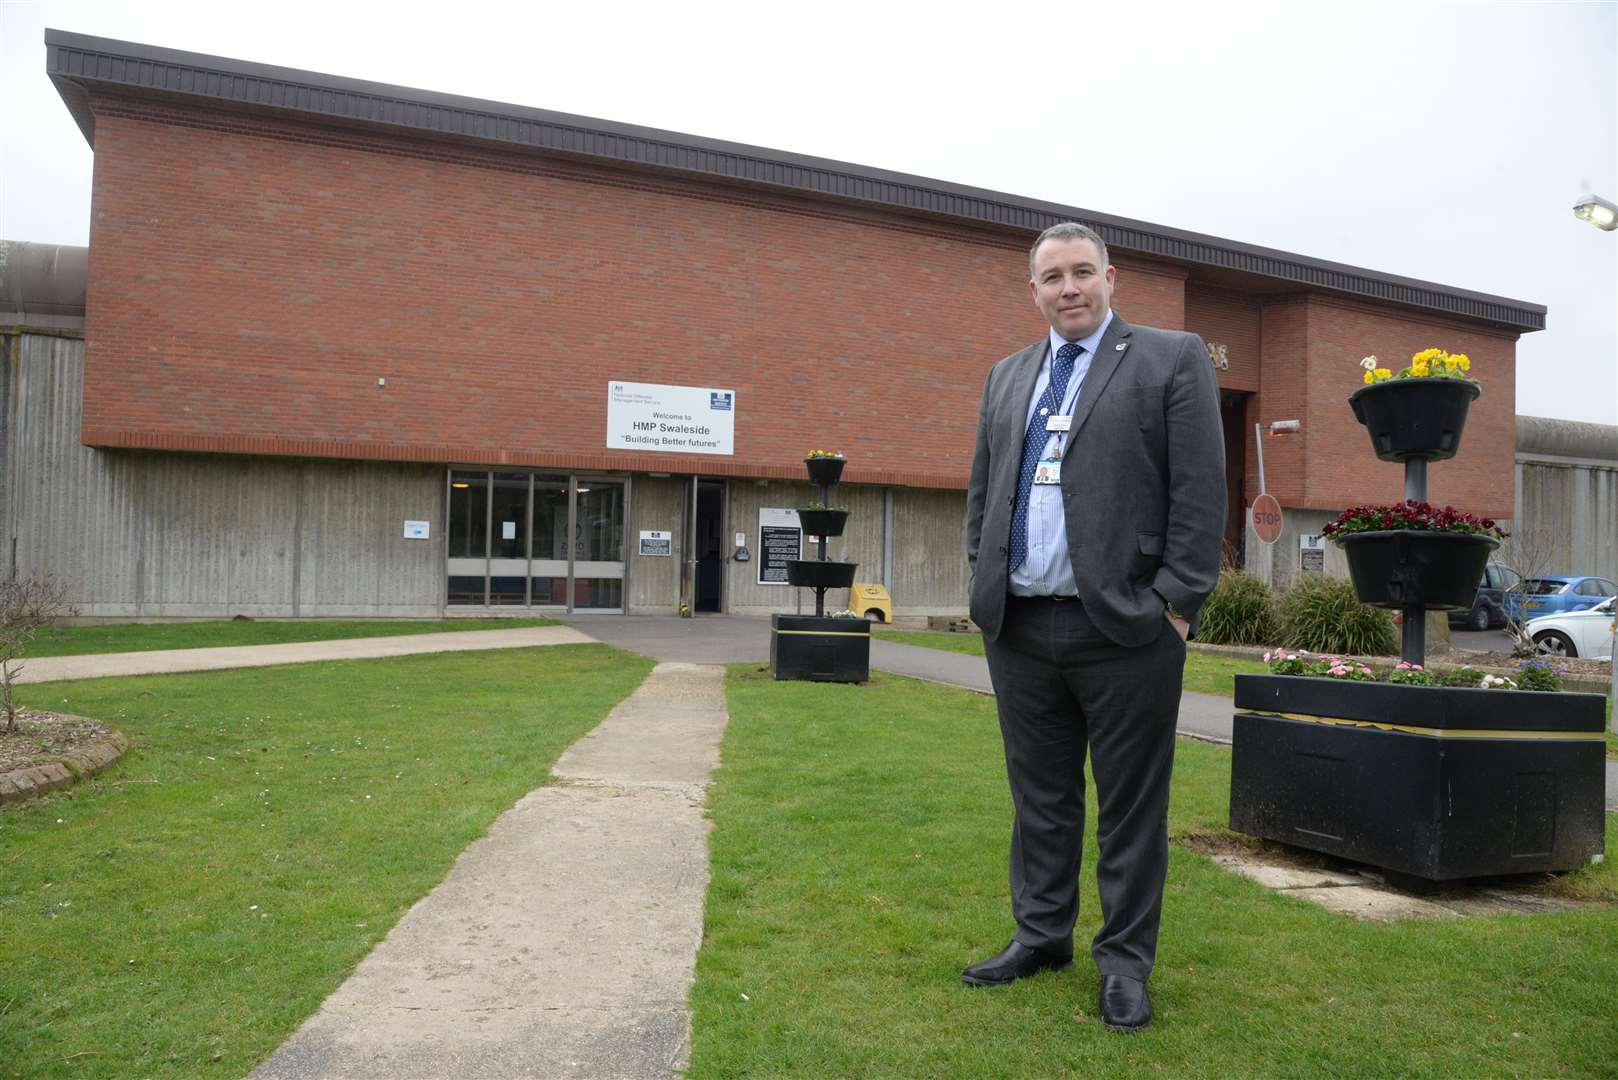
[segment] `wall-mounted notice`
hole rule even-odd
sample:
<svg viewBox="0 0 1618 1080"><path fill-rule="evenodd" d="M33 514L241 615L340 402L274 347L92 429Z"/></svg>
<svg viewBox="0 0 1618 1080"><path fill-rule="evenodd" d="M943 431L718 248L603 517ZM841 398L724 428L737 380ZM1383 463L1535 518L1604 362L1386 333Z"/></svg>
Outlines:
<svg viewBox="0 0 1618 1080"><path fill-rule="evenodd" d="M1323 573L1325 569L1325 560L1324 537L1320 534L1300 534L1299 567L1301 571Z"/></svg>
<svg viewBox="0 0 1618 1080"><path fill-rule="evenodd" d="M643 557L672 557L672 533L668 531L642 530L639 534L639 554Z"/></svg>
<svg viewBox="0 0 1618 1080"><path fill-rule="evenodd" d="M802 531L796 508L759 508L758 573L757 584L787 585L787 561L802 558Z"/></svg>
<svg viewBox="0 0 1618 1080"><path fill-rule="evenodd" d="M428 521L412 520L404 520L403 539L429 539L430 526Z"/></svg>
<svg viewBox="0 0 1618 1080"><path fill-rule="evenodd" d="M608 448L660 452L733 455L735 394L733 390L609 381L606 444Z"/></svg>

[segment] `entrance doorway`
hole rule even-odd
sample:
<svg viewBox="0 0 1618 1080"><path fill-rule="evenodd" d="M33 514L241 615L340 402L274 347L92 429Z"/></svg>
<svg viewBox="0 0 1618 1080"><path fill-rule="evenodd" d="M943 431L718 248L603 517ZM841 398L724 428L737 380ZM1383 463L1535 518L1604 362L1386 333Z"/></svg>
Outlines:
<svg viewBox="0 0 1618 1080"><path fill-rule="evenodd" d="M1249 441L1250 424L1247 419L1247 403L1252 394L1222 389L1220 393L1225 456L1225 474L1227 490L1227 513L1221 553L1223 565L1243 566L1246 535L1245 512L1247 501L1245 491L1245 454Z"/></svg>
<svg viewBox="0 0 1618 1080"><path fill-rule="evenodd" d="M708 612L717 613L723 610L722 586L725 561L725 486L723 481L698 479L697 483L694 539L696 558L694 609L697 613Z"/></svg>
<svg viewBox="0 0 1618 1080"><path fill-rule="evenodd" d="M448 528L447 605L452 607L561 608L567 611L624 611L624 548L628 494L625 478L555 475L509 471L453 469L449 475L447 518Z"/></svg>

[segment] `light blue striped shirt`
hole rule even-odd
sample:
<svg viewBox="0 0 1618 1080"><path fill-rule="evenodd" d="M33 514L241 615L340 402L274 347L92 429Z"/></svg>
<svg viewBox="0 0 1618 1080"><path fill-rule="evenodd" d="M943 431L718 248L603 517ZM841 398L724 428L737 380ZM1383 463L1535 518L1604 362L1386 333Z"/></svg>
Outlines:
<svg viewBox="0 0 1618 1080"><path fill-rule="evenodd" d="M1076 595L1077 591L1065 531L1064 502L1061 485L1034 485L1031 489L1027 520L1028 542L1025 562L1010 577L1009 592L1020 596ZM1112 319L1110 308L1100 326L1090 335L1075 342L1082 347L1060 407L1063 414L1072 415L1075 402L1096 350ZM1066 341L1051 328L1047 351L1028 406L1025 423L1030 423L1050 383L1051 367L1055 353ZM1067 437L1066 433L1050 433L1042 457L1060 456Z"/></svg>

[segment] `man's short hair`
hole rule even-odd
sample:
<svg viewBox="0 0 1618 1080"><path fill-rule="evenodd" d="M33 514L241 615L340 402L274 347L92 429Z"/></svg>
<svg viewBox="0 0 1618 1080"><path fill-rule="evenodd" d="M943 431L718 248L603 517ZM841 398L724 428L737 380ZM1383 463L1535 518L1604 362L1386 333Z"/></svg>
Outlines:
<svg viewBox="0 0 1618 1080"><path fill-rule="evenodd" d="M1100 268L1104 270L1109 265L1109 257L1105 242L1095 230L1085 225L1074 222L1062 222L1045 229L1034 242L1029 252L1029 266L1030 278L1036 277L1035 262L1039 247L1048 240L1058 239L1067 240L1089 240L1095 245L1100 257Z"/></svg>

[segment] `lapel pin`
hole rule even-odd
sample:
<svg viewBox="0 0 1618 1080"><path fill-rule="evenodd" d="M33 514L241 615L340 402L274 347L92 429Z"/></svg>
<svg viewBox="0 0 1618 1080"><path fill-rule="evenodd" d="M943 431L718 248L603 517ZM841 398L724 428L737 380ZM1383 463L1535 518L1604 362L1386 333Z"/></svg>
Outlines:
<svg viewBox="0 0 1618 1080"><path fill-rule="evenodd" d="M1115 351L1124 351L1126 347L1126 343L1120 343L1115 346Z"/></svg>

